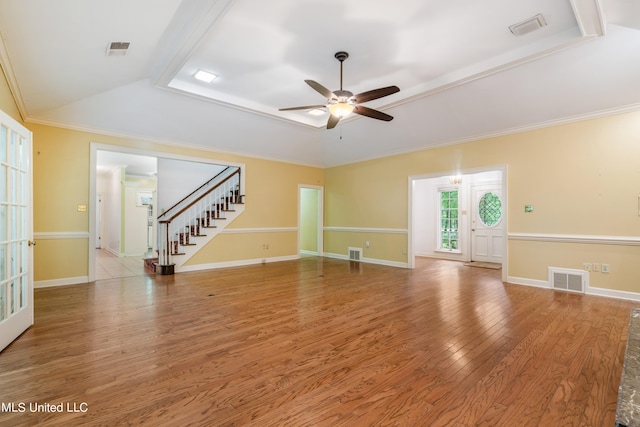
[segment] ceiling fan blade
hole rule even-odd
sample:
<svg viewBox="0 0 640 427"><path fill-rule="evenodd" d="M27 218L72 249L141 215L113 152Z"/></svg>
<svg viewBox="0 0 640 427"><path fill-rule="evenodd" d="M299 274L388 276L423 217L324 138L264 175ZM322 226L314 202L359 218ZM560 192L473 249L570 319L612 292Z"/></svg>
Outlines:
<svg viewBox="0 0 640 427"><path fill-rule="evenodd" d="M393 117L387 114L380 111L369 108L361 105L357 105L354 109L353 112L361 115L376 119L385 121L389 121L393 120Z"/></svg>
<svg viewBox="0 0 640 427"><path fill-rule="evenodd" d="M390 86L386 87L372 90L355 95L354 97L357 103L362 103L383 97L390 95L394 93L399 92L400 89L396 86Z"/></svg>
<svg viewBox="0 0 640 427"><path fill-rule="evenodd" d="M328 99L334 97L334 93L320 84L312 80L305 80L305 82L315 90Z"/></svg>
<svg viewBox="0 0 640 427"><path fill-rule="evenodd" d="M303 110L307 110L322 108L326 107L326 105L322 104L318 104L320 105L313 105L296 107L280 108L279 111L284 111Z"/></svg>
<svg viewBox="0 0 640 427"><path fill-rule="evenodd" d="M335 115L330 115L327 124L327 129L333 129L338 123L340 121L340 117L334 116Z"/></svg>

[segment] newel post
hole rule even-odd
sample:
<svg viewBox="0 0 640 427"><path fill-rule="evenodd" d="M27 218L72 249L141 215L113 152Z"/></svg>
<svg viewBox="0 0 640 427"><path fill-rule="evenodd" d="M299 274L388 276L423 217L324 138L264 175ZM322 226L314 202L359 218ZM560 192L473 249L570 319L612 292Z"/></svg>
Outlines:
<svg viewBox="0 0 640 427"><path fill-rule="evenodd" d="M169 236L169 231L170 221L158 221L162 228L161 232L159 234L159 243L158 247L159 253L159 262L156 266L156 273L163 275L170 275L174 274L174 266L176 265L171 263L171 250Z"/></svg>

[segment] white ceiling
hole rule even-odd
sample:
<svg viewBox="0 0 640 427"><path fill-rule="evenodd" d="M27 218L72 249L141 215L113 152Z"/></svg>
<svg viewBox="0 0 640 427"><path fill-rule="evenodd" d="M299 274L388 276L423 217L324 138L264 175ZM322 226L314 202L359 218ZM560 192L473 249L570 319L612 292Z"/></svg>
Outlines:
<svg viewBox="0 0 640 427"><path fill-rule="evenodd" d="M0 30L4 44L0 48L0 57L25 120L35 122L318 166L335 165L595 116L640 108L640 3L636 0L415 0L272 0L265 2L246 0L0 0ZM324 129L328 115L317 118L304 111L279 112L278 108L327 103L326 99L303 82L310 78L332 90L339 89L339 63L333 55L343 49L351 54L344 64L344 88L356 93L396 84L401 92L365 104L395 117L390 123L354 115L331 130ZM548 25L532 33L516 38L507 27L541 13ZM106 56L109 42L131 42L127 56ZM198 68L220 75L214 83L204 84L191 77Z"/></svg>
<svg viewBox="0 0 640 427"><path fill-rule="evenodd" d="M158 169L157 164L158 162L156 157L146 156L113 151L98 150L96 158L97 173L107 173L116 168L123 168L125 171L125 175L130 176L149 178L155 179Z"/></svg>

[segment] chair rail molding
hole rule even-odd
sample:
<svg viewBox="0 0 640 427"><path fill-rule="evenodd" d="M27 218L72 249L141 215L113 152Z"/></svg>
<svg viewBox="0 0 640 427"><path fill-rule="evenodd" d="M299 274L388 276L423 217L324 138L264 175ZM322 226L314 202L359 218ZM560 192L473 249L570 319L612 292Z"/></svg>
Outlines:
<svg viewBox="0 0 640 427"><path fill-rule="evenodd" d="M572 243L608 245L633 246L640 246L640 237L634 236L615 236L593 235L567 234L526 233L508 233L508 240L515 240L547 242Z"/></svg>

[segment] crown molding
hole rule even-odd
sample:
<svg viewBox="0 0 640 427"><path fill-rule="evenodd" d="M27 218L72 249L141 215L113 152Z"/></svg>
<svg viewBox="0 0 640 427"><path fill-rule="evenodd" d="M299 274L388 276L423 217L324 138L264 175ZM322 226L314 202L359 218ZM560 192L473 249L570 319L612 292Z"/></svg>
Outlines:
<svg viewBox="0 0 640 427"><path fill-rule="evenodd" d="M9 89L23 121L25 121L27 114L27 110L23 101L23 97L14 72L4 41L4 37L0 30L0 67L3 71L9 87Z"/></svg>

